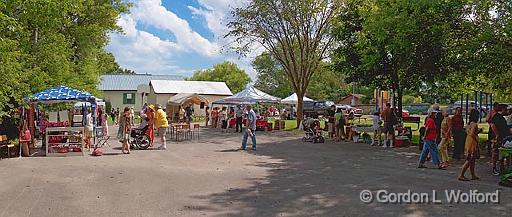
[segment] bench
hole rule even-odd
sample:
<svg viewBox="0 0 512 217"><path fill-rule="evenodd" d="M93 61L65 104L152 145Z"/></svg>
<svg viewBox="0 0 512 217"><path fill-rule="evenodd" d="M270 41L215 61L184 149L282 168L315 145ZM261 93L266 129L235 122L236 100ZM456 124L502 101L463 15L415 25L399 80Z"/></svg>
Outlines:
<svg viewBox="0 0 512 217"><path fill-rule="evenodd" d="M405 123L415 123L417 124L417 128L419 131L421 119L420 117L410 116L408 117L402 117L402 122Z"/></svg>
<svg viewBox="0 0 512 217"><path fill-rule="evenodd" d="M10 149L14 147L14 144L9 143L9 142L6 135L0 135L0 149L5 148L7 149L7 158L10 158Z"/></svg>

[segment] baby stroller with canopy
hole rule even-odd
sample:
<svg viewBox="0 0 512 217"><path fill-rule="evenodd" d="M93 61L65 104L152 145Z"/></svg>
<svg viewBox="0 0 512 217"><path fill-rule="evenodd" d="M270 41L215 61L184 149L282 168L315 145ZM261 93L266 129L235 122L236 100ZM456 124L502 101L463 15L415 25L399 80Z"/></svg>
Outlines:
<svg viewBox="0 0 512 217"><path fill-rule="evenodd" d="M317 119L308 118L303 121L303 126L305 133L304 137L302 138L303 142L323 143L326 141L322 135L322 130L320 127L320 121Z"/></svg>

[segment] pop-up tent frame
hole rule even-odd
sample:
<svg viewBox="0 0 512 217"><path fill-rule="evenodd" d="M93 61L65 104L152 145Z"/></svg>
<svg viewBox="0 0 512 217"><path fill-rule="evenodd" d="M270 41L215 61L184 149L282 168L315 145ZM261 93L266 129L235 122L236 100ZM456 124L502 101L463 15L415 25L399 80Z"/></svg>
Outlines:
<svg viewBox="0 0 512 217"><path fill-rule="evenodd" d="M275 97L263 92L263 91L259 90L253 86L250 86L240 92L237 93L232 96L227 97L221 100L216 101L211 104L227 104L236 105L245 104L268 103L280 103L281 99L277 97Z"/></svg>
<svg viewBox="0 0 512 217"><path fill-rule="evenodd" d="M96 118L97 98L91 94L85 91L82 91L64 86L60 86L54 88L43 91L29 96L23 99L24 101L34 105L36 108L37 103L46 104L52 104L66 102L90 102L93 113L93 129L94 141L96 138ZM33 139L35 135L32 135ZM21 147L20 150L21 153Z"/></svg>

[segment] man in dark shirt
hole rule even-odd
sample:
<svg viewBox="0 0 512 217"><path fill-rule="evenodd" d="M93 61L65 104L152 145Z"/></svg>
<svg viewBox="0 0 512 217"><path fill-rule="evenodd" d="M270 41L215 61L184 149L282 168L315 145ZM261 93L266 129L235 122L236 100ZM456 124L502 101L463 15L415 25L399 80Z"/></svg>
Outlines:
<svg viewBox="0 0 512 217"><path fill-rule="evenodd" d="M462 110L459 106L458 108L457 106L455 114L452 118L452 133L454 140L454 147L452 159L459 160L461 159L461 154L463 154L464 150L465 140L466 134L464 130L464 122L462 114Z"/></svg>
<svg viewBox="0 0 512 217"><path fill-rule="evenodd" d="M329 137L332 138L334 137L335 117L335 112L336 108L335 105L332 105L330 109L327 113L328 123L328 129Z"/></svg>
<svg viewBox="0 0 512 217"><path fill-rule="evenodd" d="M509 136L509 129L507 125L506 119L504 118L503 114L507 106L501 105L500 104L496 112L493 116L490 123L491 124L491 128L494 134L494 139L492 145L492 156L493 172L492 170L493 175L499 175L500 173L497 168L497 163L499 154L499 150L498 150L501 146L504 138L508 136ZM500 163L502 167L500 168L503 168L503 162L500 162Z"/></svg>
<svg viewBox="0 0 512 217"><path fill-rule="evenodd" d="M381 116L384 123L384 127L385 141L383 145L383 147L393 147L394 141L394 124L395 119L393 116L394 114L390 103L386 103L386 107L383 111L383 112Z"/></svg>
<svg viewBox="0 0 512 217"><path fill-rule="evenodd" d="M188 124L189 123L192 121L193 108L190 107L193 106L189 104L185 109L186 120Z"/></svg>
<svg viewBox="0 0 512 217"><path fill-rule="evenodd" d="M441 140L441 128L442 122L444 118L441 111L440 112L440 107L437 103L433 105L433 109L437 112L435 116L434 120L436 127L436 136L437 134L436 140L436 144L439 144Z"/></svg>

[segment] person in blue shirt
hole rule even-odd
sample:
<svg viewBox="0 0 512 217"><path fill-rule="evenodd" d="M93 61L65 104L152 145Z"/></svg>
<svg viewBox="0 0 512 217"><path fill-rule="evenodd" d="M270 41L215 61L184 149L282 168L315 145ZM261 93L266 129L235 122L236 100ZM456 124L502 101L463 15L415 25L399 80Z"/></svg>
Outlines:
<svg viewBox="0 0 512 217"><path fill-rule="evenodd" d="M250 136L252 140L252 150L256 150L256 120L257 118L255 113L251 105L247 105L246 107L247 115L246 130L244 131L241 150L246 150L247 142L248 137Z"/></svg>

